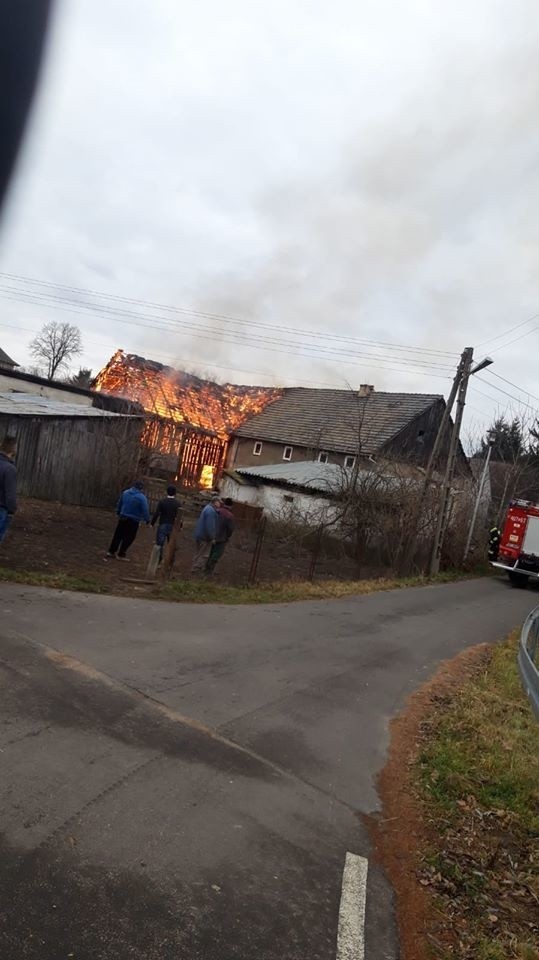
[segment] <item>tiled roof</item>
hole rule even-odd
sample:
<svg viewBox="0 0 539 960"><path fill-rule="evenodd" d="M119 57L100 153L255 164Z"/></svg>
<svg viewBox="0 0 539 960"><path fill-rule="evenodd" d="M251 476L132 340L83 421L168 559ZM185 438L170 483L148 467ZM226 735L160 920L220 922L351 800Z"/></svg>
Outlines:
<svg viewBox="0 0 539 960"><path fill-rule="evenodd" d="M364 399L351 390L296 388L284 389L283 396L271 403L260 413L247 420L235 431L235 435L264 441L271 441L343 453L355 453L360 448L365 454L374 454L414 419L443 398L439 395L379 392L374 391Z"/></svg>

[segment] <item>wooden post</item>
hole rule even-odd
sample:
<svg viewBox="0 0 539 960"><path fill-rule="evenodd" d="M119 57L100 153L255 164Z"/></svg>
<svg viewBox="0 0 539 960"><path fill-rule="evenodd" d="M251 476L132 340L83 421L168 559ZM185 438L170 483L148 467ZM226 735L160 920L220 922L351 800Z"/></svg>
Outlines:
<svg viewBox="0 0 539 960"><path fill-rule="evenodd" d="M146 571L146 576L149 578L155 578L158 566L159 565L160 549L158 545L154 544L152 547L152 549Z"/></svg>
<svg viewBox="0 0 539 960"><path fill-rule="evenodd" d="M267 523L267 518L263 517L261 521L253 553L251 565L248 577L248 585L253 585L255 581L257 573L261 551L263 541Z"/></svg>
<svg viewBox="0 0 539 960"><path fill-rule="evenodd" d="M308 576L308 581L313 582L316 565L321 549L324 528L320 525L316 540L312 550L311 559Z"/></svg>
<svg viewBox="0 0 539 960"><path fill-rule="evenodd" d="M164 547L163 560L159 568L159 574L160 578L165 580L170 578L172 571L176 555L178 530L174 524L169 540Z"/></svg>

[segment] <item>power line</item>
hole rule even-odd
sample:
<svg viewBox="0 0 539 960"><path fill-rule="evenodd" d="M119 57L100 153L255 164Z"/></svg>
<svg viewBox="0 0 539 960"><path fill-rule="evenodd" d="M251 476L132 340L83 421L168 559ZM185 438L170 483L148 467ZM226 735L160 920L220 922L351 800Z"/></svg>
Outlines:
<svg viewBox="0 0 539 960"><path fill-rule="evenodd" d="M136 305L149 309L157 309L202 319L219 320L229 323L246 325L252 327L268 329L272 331L282 331L290 335L351 343L382 347L388 350L405 351L409 353L417 353L452 359L457 355L453 352L405 344L400 344L363 338L350 337L340 334L324 333L270 323L229 316L225 314L200 311L193 308L178 307L135 298L124 297L83 288L69 286L39 279L0 272L0 278L18 283L48 288L56 291L56 297L60 298L66 294L73 294L96 297L102 300Z"/></svg>
<svg viewBox="0 0 539 960"><path fill-rule="evenodd" d="M489 343L493 342L510 334L515 330L520 328L526 324L531 322L539 318L539 314L535 314L527 319L522 321L511 327L504 332L479 343L476 347L477 349L482 346Z"/></svg>
<svg viewBox="0 0 539 960"><path fill-rule="evenodd" d="M426 361L357 352L336 349L266 337L252 336L234 331L222 331L212 328L196 326L184 321L176 321L176 325L166 318L155 316L147 316L123 310L120 311L110 307L105 308L82 304L70 305L49 295L45 300L39 293L33 294L0 288L0 297L7 300L47 307L88 316L88 310L127 325L170 332L183 336L192 336L193 331L198 339L207 339L223 343L290 355L299 356L309 359L329 360L333 362L357 365L360 363L367 368L389 370L394 372L402 371L415 374L445 378L443 374L434 372L438 370L447 370L446 365L430 363ZM177 326L186 327L186 332ZM419 366L425 369L412 369Z"/></svg>
<svg viewBox="0 0 539 960"><path fill-rule="evenodd" d="M493 353L505 348L520 340L525 338L533 333L539 329L539 326L536 326L522 335L515 338L500 346L489 352Z"/></svg>
<svg viewBox="0 0 539 960"><path fill-rule="evenodd" d="M476 377L480 382L489 386L513 400L520 405L526 407L531 410L537 415L538 411L537 408L523 401L499 387L484 380L480 377Z"/></svg>
<svg viewBox="0 0 539 960"><path fill-rule="evenodd" d="M528 391L509 380L496 373L489 368L485 371L490 375L495 377L510 386L518 390L537 401L539 404L539 398L534 395L529 391Z"/></svg>

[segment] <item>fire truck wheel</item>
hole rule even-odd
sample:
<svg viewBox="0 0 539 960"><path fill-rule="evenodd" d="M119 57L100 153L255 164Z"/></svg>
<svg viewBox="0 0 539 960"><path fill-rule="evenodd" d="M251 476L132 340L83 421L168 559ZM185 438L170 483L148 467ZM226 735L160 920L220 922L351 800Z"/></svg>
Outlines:
<svg viewBox="0 0 539 960"><path fill-rule="evenodd" d="M517 587L525 588L528 583L528 576L518 573L514 573L509 573L509 578L512 584Z"/></svg>

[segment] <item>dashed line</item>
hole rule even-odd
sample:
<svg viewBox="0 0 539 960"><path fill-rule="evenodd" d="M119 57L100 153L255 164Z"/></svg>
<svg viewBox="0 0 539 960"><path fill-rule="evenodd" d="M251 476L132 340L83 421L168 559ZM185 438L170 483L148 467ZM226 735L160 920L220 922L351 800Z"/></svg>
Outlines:
<svg viewBox="0 0 539 960"><path fill-rule="evenodd" d="M354 854L347 852L344 866L338 927L336 960L364 960L365 954L365 916L368 860Z"/></svg>

